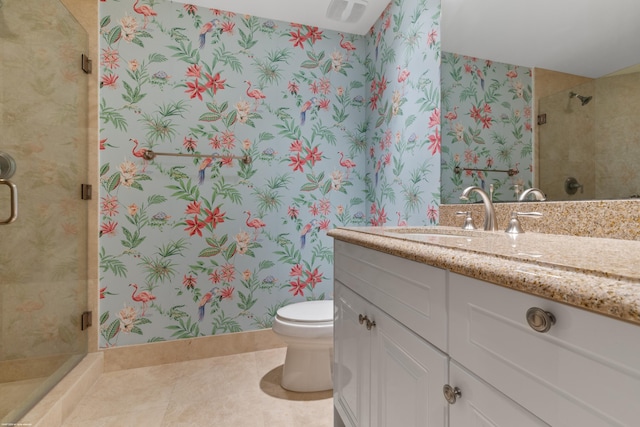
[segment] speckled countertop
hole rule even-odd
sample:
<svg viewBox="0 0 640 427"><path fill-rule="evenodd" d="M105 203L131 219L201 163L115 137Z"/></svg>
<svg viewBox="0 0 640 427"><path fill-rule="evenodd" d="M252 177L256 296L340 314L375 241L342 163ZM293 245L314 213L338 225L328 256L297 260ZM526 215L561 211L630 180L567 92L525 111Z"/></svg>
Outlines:
<svg viewBox="0 0 640 427"><path fill-rule="evenodd" d="M489 282L561 302L634 323L640 325L640 241L530 233L513 236L503 232L464 231L457 227L359 227L332 229L328 234L337 239L416 261ZM431 231L444 235L415 235Z"/></svg>

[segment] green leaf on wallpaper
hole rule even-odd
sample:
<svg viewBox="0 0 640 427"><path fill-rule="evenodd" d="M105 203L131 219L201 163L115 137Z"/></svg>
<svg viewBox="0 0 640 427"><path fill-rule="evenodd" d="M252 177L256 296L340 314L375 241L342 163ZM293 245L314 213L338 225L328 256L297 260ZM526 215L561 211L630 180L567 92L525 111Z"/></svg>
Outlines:
<svg viewBox="0 0 640 427"><path fill-rule="evenodd" d="M244 311L250 310L255 304L257 302L257 298L253 298L252 293L247 293L249 294L245 295L240 291L237 292L237 293L239 297L240 301L237 305L237 307Z"/></svg>
<svg viewBox="0 0 640 427"><path fill-rule="evenodd" d="M198 64L200 61L200 55L198 49L193 48L192 44L190 41L186 47L184 42L180 41L178 46L174 46L168 45L167 48L177 52L172 56L178 59L189 64Z"/></svg>
<svg viewBox="0 0 640 427"><path fill-rule="evenodd" d="M105 99L102 99L100 109L100 118L104 124L112 123L117 130L127 131L127 122L124 117L124 116L111 107L107 107Z"/></svg>
<svg viewBox="0 0 640 427"><path fill-rule="evenodd" d="M352 89L362 88L365 85L360 81L352 80L349 85Z"/></svg>
<svg viewBox="0 0 640 427"><path fill-rule="evenodd" d="M167 61L169 59L164 55L156 52L151 54L148 57L149 63L159 63Z"/></svg>
<svg viewBox="0 0 640 427"><path fill-rule="evenodd" d="M331 180L327 179L329 180L324 181L326 182L321 186L320 190L323 195L324 195L328 194L331 190L332 189L332 185Z"/></svg>
<svg viewBox="0 0 640 427"><path fill-rule="evenodd" d="M312 136L312 141L314 141L316 137L320 137L323 142L329 143L335 146L337 142L337 137L332 131L330 127L325 126L320 123L322 122L316 122L313 127Z"/></svg>
<svg viewBox="0 0 640 427"><path fill-rule="evenodd" d="M272 134L267 132L261 132L258 137L259 142L260 141L265 141L272 140L276 137Z"/></svg>
<svg viewBox="0 0 640 427"><path fill-rule="evenodd" d="M258 271L260 271L268 269L273 267L276 265L273 261L269 260L262 260L259 264Z"/></svg>
<svg viewBox="0 0 640 427"><path fill-rule="evenodd" d="M100 177L104 176L110 169L110 164L108 163L106 163L101 166L99 174Z"/></svg>
<svg viewBox="0 0 640 427"><path fill-rule="evenodd" d="M472 98L477 101L477 89L476 87L472 82L469 86L464 88L461 92L459 98L461 102L465 101Z"/></svg>
<svg viewBox="0 0 640 427"><path fill-rule="evenodd" d="M120 39L122 31L122 27L119 25L114 27L105 35L105 39L108 45L114 44L116 42Z"/></svg>
<svg viewBox="0 0 640 427"><path fill-rule="evenodd" d="M236 251L237 246L237 242L232 242L222 253L222 254L226 261L229 261L234 255Z"/></svg>
<svg viewBox="0 0 640 427"><path fill-rule="evenodd" d="M224 44L221 43L219 48L214 50L214 61L211 70L213 76L213 71L218 61L230 67L234 72L238 74L242 74L243 70L242 64L234 52L230 52L225 50Z"/></svg>
<svg viewBox="0 0 640 427"><path fill-rule="evenodd" d="M201 257L212 257L216 256L221 253L221 248L217 247L209 247L211 248L206 248L201 251L200 252L198 256Z"/></svg>
<svg viewBox="0 0 640 427"><path fill-rule="evenodd" d="M193 324L191 317L187 317L187 321L186 325L181 317L178 321L179 325L170 325L166 327L166 329L175 331L172 335L172 337L179 338L193 338L197 337L201 335L199 329L198 323L194 322Z"/></svg>
<svg viewBox="0 0 640 427"><path fill-rule="evenodd" d="M222 117L220 113L209 112L211 113L204 113L199 117L199 121L209 122L213 122L218 120Z"/></svg>
<svg viewBox="0 0 640 427"><path fill-rule="evenodd" d="M107 341L109 341L114 338L117 334L119 330L120 325L120 321L117 319L111 323L105 331L104 336Z"/></svg>
<svg viewBox="0 0 640 427"><path fill-rule="evenodd" d="M106 250L103 248L101 248L100 255L100 267L104 273L105 272L110 270L114 275L122 277L126 277L127 271L125 264L120 261L116 256L106 254Z"/></svg>
<svg viewBox="0 0 640 427"><path fill-rule="evenodd" d="M304 60L300 65L301 68L310 69L314 69L318 67L319 65L316 61L308 60Z"/></svg>
<svg viewBox="0 0 640 427"><path fill-rule="evenodd" d="M148 197L147 201L149 205L158 204L160 204L166 201L168 199L167 198L161 195L156 194L149 197Z"/></svg>
<svg viewBox="0 0 640 427"><path fill-rule="evenodd" d="M133 249L140 245L147 237L141 237L139 230L135 230L133 234L125 227L120 227L126 239L120 241L123 246L129 249Z"/></svg>
<svg viewBox="0 0 640 427"><path fill-rule="evenodd" d="M417 118L418 117L414 114L410 115L409 115L405 121L405 128L409 127L410 126L414 123Z"/></svg>
<svg viewBox="0 0 640 427"><path fill-rule="evenodd" d="M321 65L321 69L324 74L328 74L331 70L332 66L332 61L329 59L328 59ZM340 72L342 74L346 75L345 71L341 69L337 71Z"/></svg>
<svg viewBox="0 0 640 427"><path fill-rule="evenodd" d="M100 317L99 323L100 325L104 325L109 318L110 316L109 311L105 311Z"/></svg>
<svg viewBox="0 0 640 427"><path fill-rule="evenodd" d="M223 124L228 128L233 127L231 126L235 123L237 116L237 110L232 110L232 111L227 114L227 115L223 117Z"/></svg>
<svg viewBox="0 0 640 427"><path fill-rule="evenodd" d="M100 22L100 27L101 29L105 27L110 24L111 20L111 18L108 14L107 16L103 17L101 21Z"/></svg>
<svg viewBox="0 0 640 427"><path fill-rule="evenodd" d="M179 185L172 185L165 187L172 190L177 190L170 196L175 197L183 200L192 201L198 200L200 197L200 193L199 189L197 185L192 183L191 178L185 183L184 181L180 181Z"/></svg>
<svg viewBox="0 0 640 427"><path fill-rule="evenodd" d="M311 183L307 183L303 184L300 188L301 191L308 191L306 192L314 191L319 187L318 183L313 183L315 182Z"/></svg>
<svg viewBox="0 0 640 427"><path fill-rule="evenodd" d="M119 172L115 172L105 183L105 188L107 192L111 192L115 190L118 186L120 182L120 176L121 176Z"/></svg>
<svg viewBox="0 0 640 427"><path fill-rule="evenodd" d="M258 43L255 39L253 33L248 34L246 33L241 29L239 29L240 39L237 44L244 49L249 50Z"/></svg>

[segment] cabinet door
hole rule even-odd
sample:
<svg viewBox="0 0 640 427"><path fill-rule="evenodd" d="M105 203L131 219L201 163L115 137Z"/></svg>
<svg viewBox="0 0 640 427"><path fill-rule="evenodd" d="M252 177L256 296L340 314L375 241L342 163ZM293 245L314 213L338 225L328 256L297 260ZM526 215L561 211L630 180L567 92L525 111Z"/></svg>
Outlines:
<svg viewBox="0 0 640 427"><path fill-rule="evenodd" d="M448 405L443 396L442 389L448 377L448 357L395 320L379 310L374 313L372 320L377 324L372 328L371 391L371 426L392 427L446 426Z"/></svg>
<svg viewBox="0 0 640 427"><path fill-rule="evenodd" d="M450 386L460 388L461 394L450 407L450 427L532 427L549 426L520 406L452 361L450 365Z"/></svg>
<svg viewBox="0 0 640 427"><path fill-rule="evenodd" d="M334 286L334 301L335 307L334 330L334 405L344 424L348 427L370 427L370 371L371 333L359 321L359 315L371 317L373 312L369 303L336 280Z"/></svg>

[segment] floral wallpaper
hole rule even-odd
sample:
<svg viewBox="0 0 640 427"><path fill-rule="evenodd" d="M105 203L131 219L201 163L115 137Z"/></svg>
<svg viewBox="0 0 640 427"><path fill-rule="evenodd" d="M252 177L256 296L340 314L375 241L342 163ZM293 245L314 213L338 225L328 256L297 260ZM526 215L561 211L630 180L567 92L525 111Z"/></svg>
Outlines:
<svg viewBox="0 0 640 427"><path fill-rule="evenodd" d="M394 1L373 27L369 39L369 59L366 64L366 74L368 94L367 173L365 177L366 197L369 204L370 225L436 225L438 219L441 139L440 124L440 37L439 33L440 11L440 2L431 0Z"/></svg>
<svg viewBox="0 0 640 427"><path fill-rule="evenodd" d="M107 0L101 3L101 88L100 101L101 138L100 327L102 348L269 328L278 307L297 301L332 298L333 242L325 232L335 226L394 225L391 215L397 212L398 222L431 223L437 220L439 163L438 106L439 94L438 43L439 3L393 2L367 38L317 28L162 1ZM144 156L149 149L157 153L179 153L204 157Z"/></svg>
<svg viewBox="0 0 640 427"><path fill-rule="evenodd" d="M516 199L514 186L518 185L520 191L532 186L532 80L530 68L442 52L442 148L442 203L459 203L459 196L465 187L476 184L489 192L492 184L494 191L494 201L512 201ZM511 175L503 172L487 172L482 169L513 171ZM460 173L456 173L456 167L460 167ZM476 171L466 169L481 169Z"/></svg>

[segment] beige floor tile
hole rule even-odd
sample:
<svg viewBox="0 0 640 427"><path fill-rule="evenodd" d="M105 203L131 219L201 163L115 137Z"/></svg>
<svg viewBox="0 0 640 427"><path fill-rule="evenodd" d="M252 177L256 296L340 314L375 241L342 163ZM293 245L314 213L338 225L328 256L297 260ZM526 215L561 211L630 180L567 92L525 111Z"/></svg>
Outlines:
<svg viewBox="0 0 640 427"><path fill-rule="evenodd" d="M286 349L279 348L259 352L212 358L103 374L68 419L63 427L108 427L112 426L221 427L333 427L333 404L331 391L315 393L295 393L282 389L280 382Z"/></svg>

